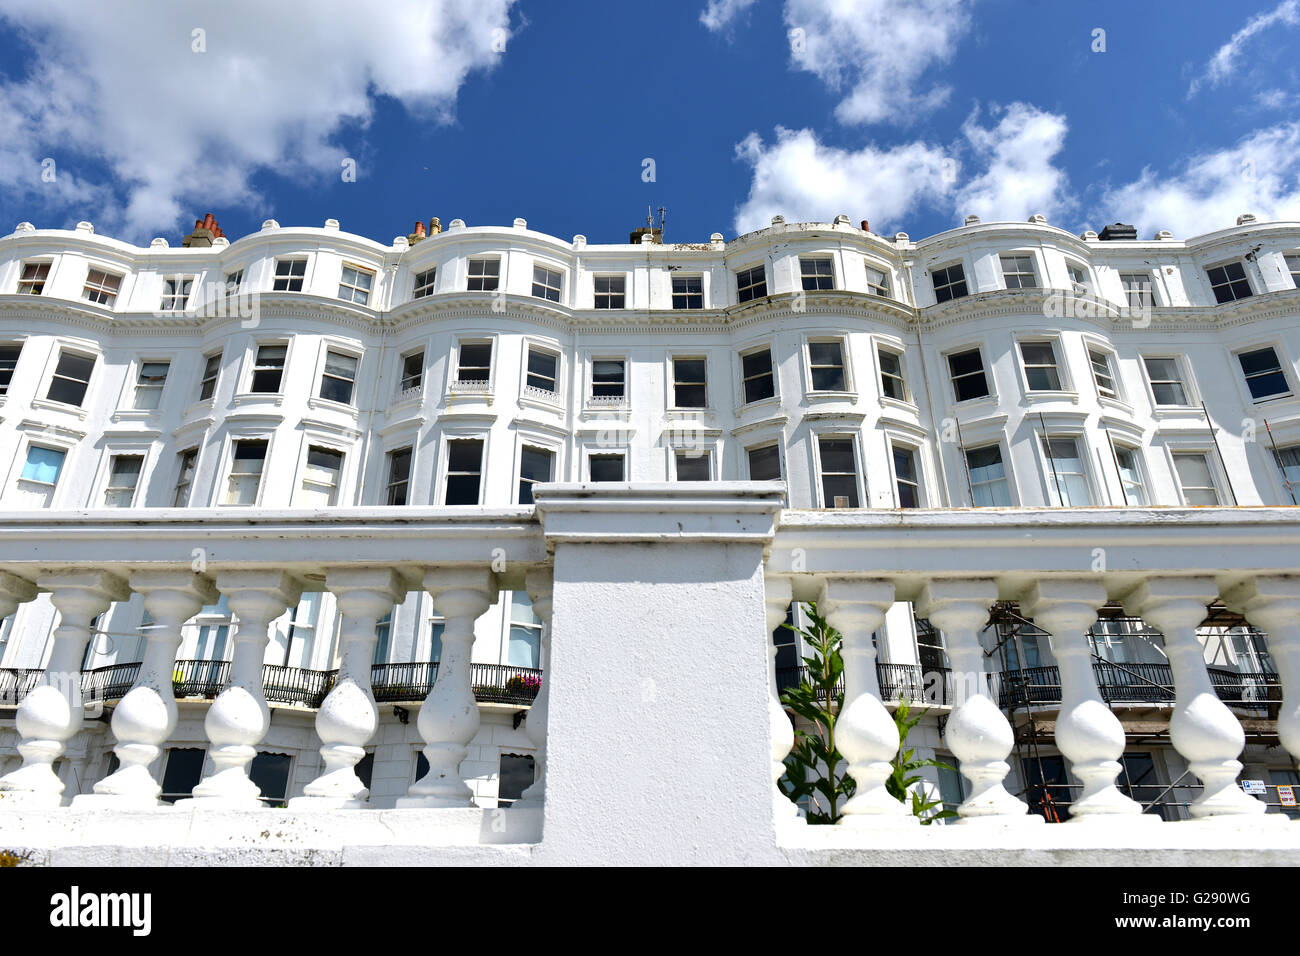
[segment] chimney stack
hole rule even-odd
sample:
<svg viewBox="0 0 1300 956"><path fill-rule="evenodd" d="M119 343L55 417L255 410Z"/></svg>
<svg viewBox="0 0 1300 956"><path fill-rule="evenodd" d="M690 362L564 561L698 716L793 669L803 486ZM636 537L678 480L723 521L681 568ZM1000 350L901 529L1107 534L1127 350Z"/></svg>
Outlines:
<svg viewBox="0 0 1300 956"><path fill-rule="evenodd" d="M436 217L432 217L429 221L428 232L430 236L440 234L442 230L440 218Z"/></svg>
<svg viewBox="0 0 1300 956"><path fill-rule="evenodd" d="M195 220L194 231L182 240L182 247L211 247L215 239L224 237L224 235L213 214L208 212L203 219Z"/></svg>
<svg viewBox="0 0 1300 956"><path fill-rule="evenodd" d="M424 222L417 220L414 225L414 231L406 237L409 245L413 245L426 238L426 232Z"/></svg>
<svg viewBox="0 0 1300 956"><path fill-rule="evenodd" d="M869 225L869 221L866 219L862 219L860 226L861 230L865 232L870 232Z"/></svg>

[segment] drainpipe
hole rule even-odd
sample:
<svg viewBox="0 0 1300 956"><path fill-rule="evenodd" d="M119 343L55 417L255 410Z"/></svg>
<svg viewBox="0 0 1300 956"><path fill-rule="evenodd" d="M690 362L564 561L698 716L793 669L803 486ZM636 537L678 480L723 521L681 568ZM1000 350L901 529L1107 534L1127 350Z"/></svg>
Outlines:
<svg viewBox="0 0 1300 956"><path fill-rule="evenodd" d="M918 356L920 360L924 390L926 397L928 415L932 431L940 440L936 444L936 458L938 465L941 491L944 507L952 507L943 452L943 443L935 416L935 404L928 376L927 364L922 342L914 282L913 267L915 260L909 258L904 260L904 271L907 281L915 323L914 328Z"/></svg>

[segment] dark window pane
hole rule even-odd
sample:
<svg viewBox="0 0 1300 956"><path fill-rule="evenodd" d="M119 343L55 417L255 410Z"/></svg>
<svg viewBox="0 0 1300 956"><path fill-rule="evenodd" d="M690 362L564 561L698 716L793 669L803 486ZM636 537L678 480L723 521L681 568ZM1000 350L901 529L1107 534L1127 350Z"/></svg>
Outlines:
<svg viewBox="0 0 1300 956"><path fill-rule="evenodd" d="M749 450L748 455L750 479L756 481L777 480L781 479L779 448L775 444Z"/></svg>
<svg viewBox="0 0 1300 956"><path fill-rule="evenodd" d="M534 782L534 758L530 756L523 756L511 754L502 754L501 758L498 791L498 802L502 805L508 805L522 796L522 792Z"/></svg>
<svg viewBox="0 0 1300 956"><path fill-rule="evenodd" d="M709 455L705 453L677 453L676 458L677 481L706 481L711 480Z"/></svg>
<svg viewBox="0 0 1300 956"><path fill-rule="evenodd" d="M259 752L253 760L249 768L250 779L260 789L263 802L272 806L284 803L287 797L290 771L292 760L290 755Z"/></svg>
<svg viewBox="0 0 1300 956"><path fill-rule="evenodd" d="M205 749L183 748L175 748L168 751L167 761L162 782L162 801L172 804L177 799L189 796L194 787L200 782L206 753Z"/></svg>
<svg viewBox="0 0 1300 956"><path fill-rule="evenodd" d="M843 391L845 387L843 368L829 368L813 368L812 373L813 391Z"/></svg>
<svg viewBox="0 0 1300 956"><path fill-rule="evenodd" d="M462 440L449 442L449 470L455 472L478 471L481 462L482 442L477 440Z"/></svg>
<svg viewBox="0 0 1300 956"><path fill-rule="evenodd" d="M848 439L822 439L819 444L823 472L842 472L853 473L855 469L855 460L852 441Z"/></svg>
<svg viewBox="0 0 1300 956"><path fill-rule="evenodd" d="M592 455L589 462L591 481L595 482L604 481L624 481L624 464L622 455Z"/></svg>

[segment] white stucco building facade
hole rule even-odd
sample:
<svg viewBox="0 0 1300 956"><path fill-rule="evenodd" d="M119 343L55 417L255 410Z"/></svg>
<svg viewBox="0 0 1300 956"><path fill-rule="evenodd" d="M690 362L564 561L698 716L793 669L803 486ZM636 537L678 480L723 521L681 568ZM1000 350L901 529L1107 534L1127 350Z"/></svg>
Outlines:
<svg viewBox="0 0 1300 956"><path fill-rule="evenodd" d="M100 599L78 664L105 707L65 740L55 764L65 806L120 769L108 716L140 676L158 620L132 573L195 574L171 673L180 713L147 768L169 800L220 774L209 700L232 680L242 593L272 590L279 602L258 660L270 707L253 774L272 806L301 797L328 772L317 716L350 645L339 593L389 596L351 673L367 670L378 727L361 745L369 808L398 808L425 772L420 712L452 625L439 596L466 591L398 569L402 583L332 586L352 556L346 535L271 571L230 542L339 525L374 530L356 559L370 567L392 534L395 567L420 563L401 516L451 522L447 548L463 548L456 522L483 522L476 565L494 578L464 659L479 718L456 767L480 807L506 806L532 781L543 733L523 717L545 683L550 591L536 573L557 560L555 519L533 512L535 485L784 483L764 506L781 513L767 547L767 624L780 622L770 581L796 578L785 599L837 602L801 535L820 542L816 515L804 532L797 513L911 521L910 510L955 522L952 532L975 549L994 518L1101 513L1095 530L1074 540L1077 569L1098 580L1134 571L1107 520L1156 527L1195 513L1288 515L1300 494L1300 223L1242 222L1198 237L1140 240L1118 225L1079 237L1043 222L968 224L926 239L878 236L841 218L834 223L784 223L729 241L666 245L649 231L627 244L597 245L513 227L430 226L386 245L339 229L278 226L229 242L209 217L183 244L137 247L93 232L16 228L0 244L0 532L51 534L75 553L76 528L137 529L142 556L90 588ZM1169 733L1177 679L1162 639L1127 580L1070 600L1095 603L1088 661L1105 704L1125 726L1122 791L1171 820L1185 819L1202 788ZM1015 744L1007 790L1024 795L1037 781L1067 807L1089 788L1054 738L1069 686L1047 637L1013 624L1030 616L1045 632L1055 604L1032 588L1038 566L1027 549L1024 566L984 596L980 672L997 673ZM1245 733L1242 778L1266 780L1272 804L1296 779L1294 754L1277 744L1285 710L1276 639L1234 596L1237 579L1206 595L1207 620L1193 622L1207 679ZM0 784L27 765L16 708L56 653L58 580L72 565L18 545L0 557L15 607L1 625ZM941 601L920 578L946 570L935 556L877 601L875 693L886 703L959 666ZM664 700L654 631L607 635L646 650L621 692ZM956 762L943 730L961 700L940 692L911 744ZM1236 571L1209 546L1187 560L1186 574ZM930 776L952 806L972 798L972 779ZM1287 582L1300 565L1283 544L1264 571ZM798 647L779 651L778 681L793 679ZM280 574L266 588L221 574ZM983 627L995 603L1005 627ZM148 534L153 519L182 531Z"/></svg>

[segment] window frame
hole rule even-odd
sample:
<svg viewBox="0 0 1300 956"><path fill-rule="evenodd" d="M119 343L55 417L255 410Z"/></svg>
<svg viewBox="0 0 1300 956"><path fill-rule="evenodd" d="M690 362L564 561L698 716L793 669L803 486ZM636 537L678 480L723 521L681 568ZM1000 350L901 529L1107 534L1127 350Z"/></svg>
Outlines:
<svg viewBox="0 0 1300 956"><path fill-rule="evenodd" d="M709 374L707 354L688 353L682 354L673 353L668 356L668 372L667 381L669 389L669 399L668 410L709 410ZM704 368L702 381L679 380L677 366L679 362L701 362ZM699 404L686 405L680 404L678 391L679 387L692 388L704 388L703 399Z"/></svg>
<svg viewBox="0 0 1300 956"><path fill-rule="evenodd" d="M1032 250L1018 250L998 254L999 260L999 275L1005 290L1014 291L1034 290L1042 288L1037 258ZM1029 272L1018 270L1008 273L1007 264L1008 259L1028 262ZM1031 278L1027 285L1021 277L1027 275ZM1017 277L1016 284L1011 285L1011 276Z"/></svg>
<svg viewBox="0 0 1300 956"><path fill-rule="evenodd" d="M91 396L96 372L100 369L102 356L96 350L57 339L53 344L48 369L43 381L39 400L33 400L33 406L39 401L46 407L52 407L62 409L75 409L83 418L87 412L86 402ZM50 397L56 379L74 382L82 382L82 380L59 374L58 368L65 353L91 361L92 366L84 382L84 387L78 403L74 404Z"/></svg>
<svg viewBox="0 0 1300 956"><path fill-rule="evenodd" d="M274 338L269 337L265 339L254 339L247 357L247 369L245 383L241 393L246 395L283 396L286 372L290 364L291 352L294 339L278 337ZM264 348L277 348L284 347L284 356L279 369L279 377L276 390L256 390L254 386L259 372L272 370L273 365L259 366L260 351Z"/></svg>
<svg viewBox="0 0 1300 956"><path fill-rule="evenodd" d="M946 377L952 402L954 406L981 401L997 400L997 393L991 370L984 357L982 344L958 346L944 351L942 355L947 373ZM953 358L966 355L974 352L980 361L979 373L983 379L987 391L983 395L961 398L958 391L956 379L975 376L976 372L967 372L960 375L955 374L952 365Z"/></svg>
<svg viewBox="0 0 1300 956"><path fill-rule="evenodd" d="M411 300L416 300L428 297L436 292L436 287L438 268L436 264L426 269L422 269L418 271L412 271L412 291ZM422 283L423 277L427 277L427 281Z"/></svg>
<svg viewBox="0 0 1300 956"><path fill-rule="evenodd" d="M1112 441L1118 478L1120 483L1122 499L1126 507L1151 507L1152 497L1150 477L1142 447L1139 443L1115 442L1112 436ZM1129 455L1133 464L1133 471L1137 476L1137 482L1131 482L1125 479L1124 474L1125 470L1121 460L1121 454ZM1142 495L1143 502L1135 504L1130 493L1130 484L1136 484Z"/></svg>
<svg viewBox="0 0 1300 956"><path fill-rule="evenodd" d="M15 456L13 465L14 471L10 487L20 487L19 482L48 490L50 497L46 507L53 507L55 503L55 495L60 487L60 481L69 465L69 461L75 449L75 445L52 439L45 435L24 435L19 451ZM23 473L29 460L32 447L47 451L61 453L63 457L53 482L44 482L37 479L23 477Z"/></svg>
<svg viewBox="0 0 1300 956"><path fill-rule="evenodd" d="M737 303L742 304L769 296L766 266L766 262L760 262L745 268L733 270L736 289ZM759 281L753 281L753 275L757 271L760 275ZM742 284L742 277L748 280ZM761 287L761 293L756 291Z"/></svg>
<svg viewBox="0 0 1300 956"><path fill-rule="evenodd" d="M746 472L750 480L757 481L779 481L784 480L786 472L783 452L784 450L783 443L779 440L765 441L744 447ZM776 478L763 479L754 477L752 456L752 452L769 449L775 450L778 474Z"/></svg>
<svg viewBox="0 0 1300 956"><path fill-rule="evenodd" d="M1183 410L1199 408L1199 390L1195 388L1190 372L1190 367L1184 354L1159 352L1151 353L1144 353L1139 356L1148 397L1152 405L1153 412L1157 414L1165 410ZM1154 380L1148 363L1151 359L1172 361L1179 376L1177 383L1182 389L1185 402L1181 404L1161 403L1156 398L1156 384L1169 385L1175 380L1165 379Z"/></svg>
<svg viewBox="0 0 1300 956"><path fill-rule="evenodd" d="M308 433L302 441L297 473L293 486L293 495L294 507L338 507L346 483L349 448L322 439L319 435ZM313 452L323 452L329 455L337 456L337 466L336 479L331 488L329 502L323 506L299 504L299 498L308 491L306 486L310 484L316 487L326 487L320 482L308 480L308 469L313 467L310 462Z"/></svg>
<svg viewBox="0 0 1300 956"><path fill-rule="evenodd" d="M502 258L500 255L471 255L466 257L466 292L500 292ZM495 270L491 272L487 271L486 267L489 263L494 264ZM474 270L475 266L480 264L484 267L477 275ZM478 281L478 288L474 286Z"/></svg>
<svg viewBox="0 0 1300 956"><path fill-rule="evenodd" d="M162 275L163 290L160 297L159 312L173 313L178 312L183 313L188 309L197 275L176 273Z"/></svg>
<svg viewBox="0 0 1300 956"><path fill-rule="evenodd" d="M802 352L806 387L806 397L823 396L836 397L853 396L856 401L855 382L850 363L850 353L847 334L809 332L804 336ZM834 344L839 346L842 367L843 389L819 389L815 388L812 347L813 345ZM834 368L829 365L819 365L815 368Z"/></svg>
<svg viewBox="0 0 1300 956"><path fill-rule="evenodd" d="M1099 499L1099 483L1091 460L1092 450L1083 431L1075 428L1065 428L1047 434L1035 428L1037 450L1047 491L1047 507L1060 508L1097 507ZM1061 493L1067 486L1064 482L1058 491L1057 483L1061 470L1054 465L1058 460L1051 452L1048 442L1070 441L1074 443L1082 471L1080 475L1086 488L1089 501L1084 505L1066 504Z"/></svg>
<svg viewBox="0 0 1300 956"><path fill-rule="evenodd" d="M618 458L622 463L622 477L618 479L599 479L601 483L608 481L628 481L628 467L629 449L625 448L617 451L603 449L595 450L588 448L584 456L584 469L587 482L594 483L599 481L592 476L591 466L593 459L609 459Z"/></svg>
<svg viewBox="0 0 1300 956"><path fill-rule="evenodd" d="M929 271L936 304L941 304L961 298L967 297L971 294L970 287L964 268L964 261L956 260L945 265L932 267ZM961 274L959 279L953 279L950 274L953 269L959 270ZM944 273L945 282L941 283L937 281L937 276L940 272ZM959 283L963 291L959 294L952 291Z"/></svg>
<svg viewBox="0 0 1300 956"><path fill-rule="evenodd" d="M88 266L86 277L84 281L80 299L113 311L122 293L122 285L126 274L114 272L107 268L93 265ZM97 274L103 278L97 280L93 279ZM100 301L100 297L104 297L106 301ZM109 284L110 279L117 281Z"/></svg>
<svg viewBox="0 0 1300 956"><path fill-rule="evenodd" d="M170 358L150 358L140 357L132 362L133 379L130 385L131 394L130 403L130 411L158 413L163 407L162 401L168 382L172 379L171 372L172 362ZM166 370L159 385L142 385L145 366L165 365ZM151 406L140 407L141 388L154 390L150 393L156 395L155 404Z"/></svg>
<svg viewBox="0 0 1300 956"><path fill-rule="evenodd" d="M198 403L214 401L220 379L224 350L220 349L201 355L202 365ZM209 377L209 369L215 358L215 366ZM211 389L206 388L211 381ZM206 390L208 394L204 394Z"/></svg>
<svg viewBox="0 0 1300 956"><path fill-rule="evenodd" d="M1059 336L1050 335L1017 334L1014 339L1023 392L1027 396L1039 395L1058 396L1062 394L1073 394L1075 390L1069 376L1068 365L1063 359L1065 353L1064 344ZM1053 362L1051 366L1036 363L1031 365L1024 354L1025 345L1034 346L1046 346L1051 349ZM1055 372L1056 388L1037 389L1032 387L1030 371L1050 368Z"/></svg>
<svg viewBox="0 0 1300 956"><path fill-rule="evenodd" d="M766 342L748 346L737 353L739 364L740 406L744 407L756 405L767 402L779 401L777 368L773 357L771 344ZM768 372L750 375L746 374L745 359L765 352L768 357ZM770 380L770 393L750 400L748 385L751 381L760 381L765 376Z"/></svg>
<svg viewBox="0 0 1300 956"><path fill-rule="evenodd" d="M397 393L398 397L423 393L427 375L426 361L428 352L424 344L404 351L399 351L397 358L397 372L398 386ZM419 371L413 375L407 371L408 362L418 356L419 360ZM417 380L413 384L409 384L413 378Z"/></svg>
<svg viewBox="0 0 1300 956"><path fill-rule="evenodd" d="M1087 357L1090 373L1098 399L1105 402L1127 403L1119 372L1118 354L1109 345L1085 337L1083 343ZM1111 383L1110 390L1112 394L1108 395L1102 391L1103 387L1098 377L1099 373L1093 355L1098 355L1103 359L1107 370L1105 374Z"/></svg>
<svg viewBox="0 0 1300 956"><path fill-rule="evenodd" d="M700 311L705 309L704 273L675 273L670 273L670 298L672 311ZM689 289L679 292L676 287L678 281L683 282L697 281L699 285L698 292ZM679 304L679 299L685 300ZM691 304L698 300L698 304Z"/></svg>
<svg viewBox="0 0 1300 956"><path fill-rule="evenodd" d="M1174 446L1166 445L1171 472L1181 505L1185 507L1223 507L1227 502L1225 477L1212 447L1198 444L1179 445ZM1203 461L1211 483L1209 486L1191 486L1193 490L1202 490L1207 487L1213 490L1216 500L1214 504L1204 505L1195 505L1188 501L1188 486L1184 485L1182 475L1178 468L1178 458L1197 456Z"/></svg>
<svg viewBox="0 0 1300 956"><path fill-rule="evenodd" d="M490 433L481 432L458 433L444 434L441 441L442 452L438 487L440 491L438 498L441 507L479 507L483 506L486 490L486 464L489 460L489 441ZM480 451L477 471L451 471L451 446L453 442L478 442ZM474 503L456 504L448 503L449 492L452 478L465 476L477 474L477 499Z"/></svg>
<svg viewBox="0 0 1300 956"><path fill-rule="evenodd" d="M1155 275L1151 270L1144 271L1119 271L1119 277L1125 301L1126 307L1133 309L1153 308L1157 306L1156 285ZM1131 287L1129 281L1136 278L1145 282L1145 289Z"/></svg>
<svg viewBox="0 0 1300 956"><path fill-rule="evenodd" d="M0 349L9 350L15 350L12 368L7 368L0 364L0 376L8 376L0 381L0 404L2 404L12 390L14 378L26 347L26 339L21 339L0 341Z"/></svg>
<svg viewBox="0 0 1300 956"><path fill-rule="evenodd" d="M471 336L458 337L455 341L452 359L452 373L448 379L453 386L458 385L468 386L479 384L484 386L483 390L492 391L497 363L497 344L495 336ZM486 379L468 379L460 377L463 369L482 369L480 365L466 366L462 364L462 352L465 345L489 347Z"/></svg>
<svg viewBox="0 0 1300 956"><path fill-rule="evenodd" d="M560 447L548 441L539 441L534 435L521 435L517 444L515 470L516 477L514 498L516 505L527 506L535 503L532 496L532 489L536 484L556 481L560 460ZM543 479L525 478L523 470L525 452L529 450L549 454L549 477ZM529 502L523 501L525 484L527 483Z"/></svg>
<svg viewBox="0 0 1300 956"><path fill-rule="evenodd" d="M559 346L543 340L526 337L523 342L523 360L521 364L520 399L529 399L551 405L559 404L562 400L562 389L565 376L564 351ZM531 370L531 362L534 351L554 359L555 369L552 389L548 391L531 383L530 379L535 377L543 381L547 376Z"/></svg>
<svg viewBox="0 0 1300 956"><path fill-rule="evenodd" d="M272 274L272 293L291 292L304 292L306 285L306 276L309 256L275 256ZM293 265L301 262L301 272L296 274ZM281 265L287 265L288 269L282 273ZM283 282L284 288L278 288Z"/></svg>
<svg viewBox="0 0 1300 956"><path fill-rule="evenodd" d="M892 299L893 278L891 269L885 264L869 258L863 259L866 292L879 297ZM871 278L871 272L880 273L882 280L881 284L872 283Z"/></svg>
<svg viewBox="0 0 1300 956"><path fill-rule="evenodd" d="M375 281L378 275L374 269L349 261L343 261L340 266L340 274L337 298L354 305L369 306L371 297L375 291ZM349 271L355 276L355 281L349 283L348 278ZM368 278L368 283L363 286L359 283L362 278ZM348 294L344 294L345 289L350 290ZM362 298L356 298L360 294Z"/></svg>
<svg viewBox="0 0 1300 956"><path fill-rule="evenodd" d="M996 507L1016 507L1020 503L1010 457L1006 452L1004 440L998 439L993 441L968 446L963 444L961 449L966 476L969 483L968 491L971 496L971 507L979 508ZM1006 488L1008 503L1004 505L999 504L981 505L976 500L975 488L993 486L997 480L977 481L970 460L970 454L977 452L984 451L990 448L996 449L1003 474L1001 480Z"/></svg>
<svg viewBox="0 0 1300 956"><path fill-rule="evenodd" d="M1255 296L1256 292L1243 258L1234 258L1204 266L1203 270L1211 295L1215 300L1214 305L1225 305ZM1230 278L1227 273L1232 266L1238 267L1241 272L1241 279ZM1211 273L1217 270L1222 271L1224 275L1224 281L1216 283ZM1221 298L1218 290L1225 288L1232 293L1230 298ZM1236 286L1244 282L1247 291L1239 296Z"/></svg>
<svg viewBox="0 0 1300 956"><path fill-rule="evenodd" d="M892 434L887 434L887 440L890 448L889 467L894 497L894 507L901 510L922 509L928 507L923 467L921 460L921 446L915 443L901 440ZM897 459L901 451L910 457L914 479L905 479L899 476L897 466ZM902 485L910 486L915 496L916 504L909 506L903 504Z"/></svg>
<svg viewBox="0 0 1300 956"><path fill-rule="evenodd" d="M1290 360L1279 342L1268 341L1262 343L1234 348L1231 353L1236 364L1236 370L1241 373L1238 382L1245 388L1245 397L1248 405L1257 405L1294 398L1297 394ZM1255 396L1250 385L1252 379L1275 373L1281 373L1286 387L1285 391L1259 397ZM1242 363L1243 356L1258 353L1266 350L1271 351L1277 366L1275 370L1262 373L1247 373Z"/></svg>
<svg viewBox="0 0 1300 956"><path fill-rule="evenodd" d="M1300 250L1289 252L1283 252L1283 272L1289 274L1292 280L1294 288L1300 289Z"/></svg>
<svg viewBox="0 0 1300 956"><path fill-rule="evenodd" d="M587 386L585 400L586 406L615 407L628 403L630 399L629 386L629 359L627 354L617 355L602 353L593 353L587 357L586 366ZM612 387L612 383L606 382L596 383L596 366L597 362L619 362L622 366L621 395L615 396L600 396L596 394L596 387Z"/></svg>
<svg viewBox="0 0 1300 956"><path fill-rule="evenodd" d="M182 508L189 507L193 497L195 481L201 448L197 445L181 449L176 452L176 475L171 488L170 507ZM185 501L179 504L177 500L183 487L185 492ZM189 460L189 475L187 480L186 473L186 464Z"/></svg>
<svg viewBox="0 0 1300 956"><path fill-rule="evenodd" d="M15 294L24 295L43 295L45 287L50 283L53 270L54 259L33 258L20 260L17 283L15 289ZM27 270L33 268L37 275L27 278ZM24 289L24 286L40 286L34 289L30 288Z"/></svg>
<svg viewBox="0 0 1300 956"><path fill-rule="evenodd" d="M225 479L224 484L216 483L214 489L217 507L244 508L254 508L261 507L267 483L265 479L274 441L274 434L265 432L228 435L223 458L223 467L220 473ZM226 499L230 497L231 481L235 474L234 467L237 460L238 446L242 443L261 443L265 447L259 472L257 488L253 501L247 504L227 503Z"/></svg>
<svg viewBox="0 0 1300 956"><path fill-rule="evenodd" d="M627 273L593 273L593 309L603 311L619 311L627 308ZM602 292L597 285L602 281L612 283L616 281L621 285L621 291L616 292L612 290ZM621 301L617 306L612 303L615 298ZM607 301L605 305L600 304L603 297Z"/></svg>
<svg viewBox="0 0 1300 956"><path fill-rule="evenodd" d="M565 271L560 267L543 264L534 260L531 288L532 297L559 304L563 304L565 281ZM557 284L551 286L552 277Z"/></svg>
<svg viewBox="0 0 1300 956"><path fill-rule="evenodd" d="M384 453L384 505L390 507L400 507L410 505L412 500L411 494L414 472L416 447L414 442L407 445L401 445L386 449ZM406 473L404 478L395 482L393 467L394 457L404 452L406 456ZM393 501L394 491L397 486L401 486L404 499L401 503Z"/></svg>
<svg viewBox="0 0 1300 956"><path fill-rule="evenodd" d="M914 397L909 387L905 364L906 353L902 347L877 340L874 343L877 378L881 401L915 407ZM887 377L896 380L903 397L900 398L889 394L885 383ZM895 360L898 368L898 373L886 372L883 359L887 355Z"/></svg>
<svg viewBox="0 0 1300 956"><path fill-rule="evenodd" d="M864 459L860 443L860 437L857 432L840 429L830 429L812 433L814 448L815 499L818 503L817 507L822 510L845 510L865 507L864 502L868 501L866 483L863 464ZM854 457L854 476L857 504L850 504L844 509L835 509L833 503L826 501L825 479L828 474L832 476L845 476L847 472L826 472L823 467L822 441L848 441Z"/></svg>
<svg viewBox="0 0 1300 956"><path fill-rule="evenodd" d="M96 499L100 507L107 509L119 509L135 507L137 497L144 483L148 457L145 450L115 449L111 448L106 451L103 477L100 487L100 492ZM120 459L129 459L139 460L139 469L135 472L135 482L129 486L116 486L112 484L115 475L114 466ZM109 504L109 496L116 492L129 491L130 495L125 504Z"/></svg>
<svg viewBox="0 0 1300 956"><path fill-rule="evenodd" d="M800 290L805 292L812 291L835 291L840 287L836 277L835 258L833 254L822 253L802 255L798 256ZM806 265L821 262L829 263L830 268L828 273L820 272L820 265L810 272L806 269ZM823 280L830 284L824 285Z"/></svg>
<svg viewBox="0 0 1300 956"><path fill-rule="evenodd" d="M332 339L327 339L322 342L322 355L317 372L314 400L356 410L357 386L360 379L361 363L365 354L350 344L344 344ZM323 395L326 379L338 382L350 381L339 374L329 374L330 356L350 359L355 363L347 401Z"/></svg>

